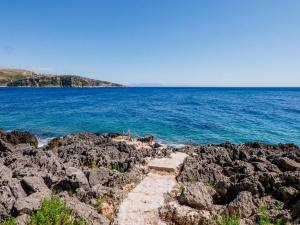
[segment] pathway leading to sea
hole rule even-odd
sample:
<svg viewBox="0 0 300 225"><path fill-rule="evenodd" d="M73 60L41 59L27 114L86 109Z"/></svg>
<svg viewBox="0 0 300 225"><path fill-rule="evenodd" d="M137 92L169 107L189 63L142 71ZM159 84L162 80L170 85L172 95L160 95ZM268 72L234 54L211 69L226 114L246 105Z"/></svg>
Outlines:
<svg viewBox="0 0 300 225"><path fill-rule="evenodd" d="M177 183L175 178L178 171L180 167L187 155L185 153L178 152L172 153L170 158L153 159L149 162L148 166L150 170L149 174L130 192L125 200L121 203L117 217L118 225L164 225L165 223L161 221L158 214L158 210L164 203L164 194L170 192Z"/></svg>

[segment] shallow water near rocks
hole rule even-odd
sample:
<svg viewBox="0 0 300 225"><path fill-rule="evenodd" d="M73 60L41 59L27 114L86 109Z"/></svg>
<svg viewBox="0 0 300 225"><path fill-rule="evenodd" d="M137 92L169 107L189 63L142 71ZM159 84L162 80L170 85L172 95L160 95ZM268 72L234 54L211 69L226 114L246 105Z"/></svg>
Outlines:
<svg viewBox="0 0 300 225"><path fill-rule="evenodd" d="M130 134L142 136L151 134L164 143L180 144L193 143L197 144L206 143L219 143L227 140L236 143L259 140L268 143L291 142L300 145L300 88L94 88L72 89L42 88L0 88L0 128L7 130L19 129L31 131L42 140L71 133L86 131L99 133L108 132L126 132L130 130Z"/></svg>

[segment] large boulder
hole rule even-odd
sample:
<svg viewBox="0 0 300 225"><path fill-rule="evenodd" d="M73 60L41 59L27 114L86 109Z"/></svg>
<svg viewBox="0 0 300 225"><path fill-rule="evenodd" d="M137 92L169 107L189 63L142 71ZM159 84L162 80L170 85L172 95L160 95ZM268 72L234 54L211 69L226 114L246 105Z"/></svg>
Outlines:
<svg viewBox="0 0 300 225"><path fill-rule="evenodd" d="M46 198L48 198L52 195L51 194L50 192L36 192L26 197L17 199L17 200L14 205L14 207L15 211L19 214L31 214L32 212L37 210L40 209L42 201Z"/></svg>
<svg viewBox="0 0 300 225"><path fill-rule="evenodd" d="M67 176L74 185L76 187L89 188L89 183L85 175L82 170L74 167L68 167L66 170L66 174Z"/></svg>
<svg viewBox="0 0 300 225"><path fill-rule="evenodd" d="M15 198L12 193L9 187L7 186L0 186L0 220L6 217L10 216L13 206L15 202Z"/></svg>
<svg viewBox="0 0 300 225"><path fill-rule="evenodd" d="M300 163L297 162L289 158L285 157L278 157L273 160L273 163L279 167L283 172L288 171L293 171L300 170Z"/></svg>
<svg viewBox="0 0 300 225"><path fill-rule="evenodd" d="M109 223L110 223L108 219L99 213L92 207L84 203L79 201L77 198L73 197L69 197L66 193L62 193L60 196L73 211L74 214L85 219L86 220L91 224L96 225L109 225Z"/></svg>
<svg viewBox="0 0 300 225"><path fill-rule="evenodd" d="M181 204L189 206L198 209L211 209L213 204L213 199L208 189L203 183L199 182L195 183L197 184L189 184L183 188L185 189L183 190L178 198L178 200Z"/></svg>
<svg viewBox="0 0 300 225"><path fill-rule="evenodd" d="M99 169L92 169L89 173L88 180L91 187L92 187L98 184L102 184L103 185L109 182L110 176L110 171L109 169L104 167L100 167Z"/></svg>
<svg viewBox="0 0 300 225"><path fill-rule="evenodd" d="M183 206L174 201L172 201L165 205L159 209L159 214L162 219L170 224L179 225L197 225L201 224L205 225L209 225L210 218L211 216L209 212L210 211L202 210L198 211L194 209L187 206Z"/></svg>
<svg viewBox="0 0 300 225"><path fill-rule="evenodd" d="M22 131L13 131L6 134L6 138L4 140L14 145L21 144L30 144L31 146L38 147L38 141L36 137L32 134L30 132Z"/></svg>
<svg viewBox="0 0 300 225"><path fill-rule="evenodd" d="M228 208L229 215L230 214L236 214L240 216L242 218L247 218L254 214L256 209L255 204L254 206L252 195L250 192L244 191L242 193L241 191L233 201L229 203Z"/></svg>
<svg viewBox="0 0 300 225"><path fill-rule="evenodd" d="M43 178L37 176L35 177L32 176L28 177L24 177L21 182L23 187L25 190L27 194L31 194L36 192L40 192L47 193L51 192L45 183L43 179Z"/></svg>

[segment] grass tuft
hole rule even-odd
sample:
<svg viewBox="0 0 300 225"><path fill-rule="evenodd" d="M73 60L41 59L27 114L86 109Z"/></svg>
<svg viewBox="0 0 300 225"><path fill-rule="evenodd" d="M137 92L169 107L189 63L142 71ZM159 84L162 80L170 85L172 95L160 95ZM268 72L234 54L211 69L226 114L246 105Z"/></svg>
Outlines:
<svg viewBox="0 0 300 225"><path fill-rule="evenodd" d="M16 219L13 217L8 217L8 218L1 222L0 221L0 225L17 225Z"/></svg>
<svg viewBox="0 0 300 225"><path fill-rule="evenodd" d="M124 173L124 168L117 162L112 162L111 164L110 162L109 169L112 170L117 171L121 173Z"/></svg>
<svg viewBox="0 0 300 225"><path fill-rule="evenodd" d="M72 209L66 206L67 205L58 198L58 197L53 196L49 199L44 199L41 206L41 209L36 212L32 214L31 223L33 225L85 225L87 224L85 220L81 218L72 218L71 213L72 215Z"/></svg>
<svg viewBox="0 0 300 225"><path fill-rule="evenodd" d="M239 225L240 223L240 218L235 214L231 215L222 215L217 218L217 224L220 225Z"/></svg>

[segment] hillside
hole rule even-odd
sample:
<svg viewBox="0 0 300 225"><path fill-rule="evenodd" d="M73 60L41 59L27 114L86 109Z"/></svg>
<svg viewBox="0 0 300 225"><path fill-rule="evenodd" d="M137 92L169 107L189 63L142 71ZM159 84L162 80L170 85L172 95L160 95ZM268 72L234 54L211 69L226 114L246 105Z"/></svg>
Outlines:
<svg viewBox="0 0 300 225"><path fill-rule="evenodd" d="M34 72L26 70L16 69L0 69L0 86L15 87L121 87L122 85L110 82L97 80L92 79L76 75L65 75L43 74L38 74Z"/></svg>

